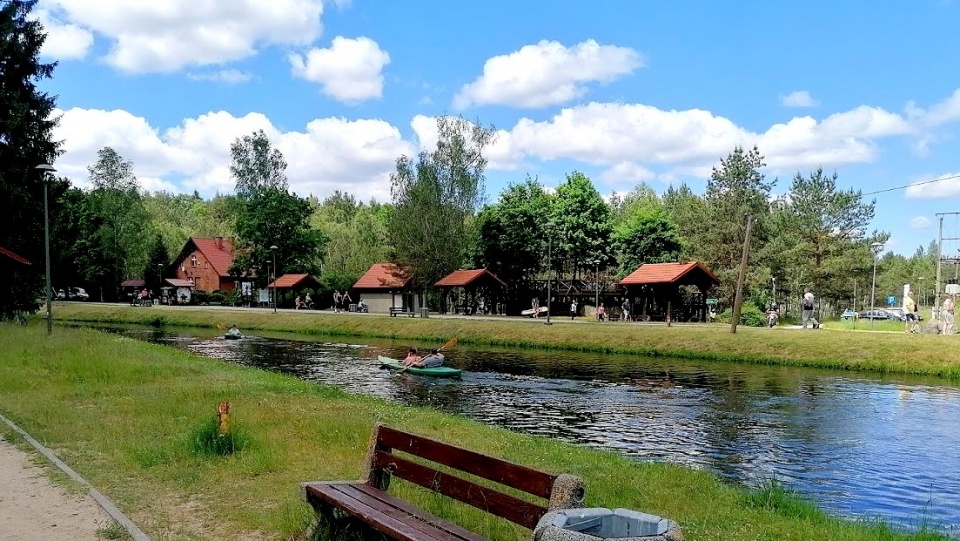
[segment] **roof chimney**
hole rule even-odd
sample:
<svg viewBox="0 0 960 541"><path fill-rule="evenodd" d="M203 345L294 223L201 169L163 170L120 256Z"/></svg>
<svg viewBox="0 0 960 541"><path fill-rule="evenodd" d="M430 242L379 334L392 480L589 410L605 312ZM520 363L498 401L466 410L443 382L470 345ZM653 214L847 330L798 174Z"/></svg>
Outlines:
<svg viewBox="0 0 960 541"><path fill-rule="evenodd" d="M217 249L222 250L223 250L223 237L221 236L215 236L215 241Z"/></svg>

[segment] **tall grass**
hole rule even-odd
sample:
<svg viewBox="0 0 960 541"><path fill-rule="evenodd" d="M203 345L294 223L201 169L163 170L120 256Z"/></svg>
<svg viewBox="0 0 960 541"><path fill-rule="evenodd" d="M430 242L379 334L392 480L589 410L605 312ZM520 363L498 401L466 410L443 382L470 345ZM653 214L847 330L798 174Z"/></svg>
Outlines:
<svg viewBox="0 0 960 541"><path fill-rule="evenodd" d="M477 319L468 317L415 319L382 316L305 311L282 311L276 314L261 310L239 309L202 309L178 307L141 308L118 305L63 303L54 310L58 318L76 321L168 325L206 328L236 324L246 331L283 331L313 335L367 337L442 342L456 335L463 344L502 346L516 348L543 348L738 362L924 375L960 379L960 348L955 347L959 337L935 335L912 335L890 332L842 332L824 329L815 331L783 328L741 328L733 335L727 325L642 325L626 323L579 322L575 324L557 317L555 325L545 326L542 321L515 318Z"/></svg>
<svg viewBox="0 0 960 541"><path fill-rule="evenodd" d="M838 540L851 541L944 539L894 531L886 525L853 523L828 516L804 502L785 504L789 496L753 500L709 473L670 465L631 461L618 455L510 432L432 410L399 406L276 374L202 358L183 351L86 329L57 328L49 338L42 326L0 326L0 410L45 443L122 508L139 526L155 539L290 539L305 533L314 513L299 498L298 484L307 480L358 479L371 427L380 422L548 471L574 473L586 479L587 505L638 509L678 520L688 540ZM398 495L492 539L528 539L529 532L493 520L482 513L397 484ZM220 400L231 400L231 421L243 427L249 439L242 451L224 456L194 452L189 443L194 430L212 417Z"/></svg>

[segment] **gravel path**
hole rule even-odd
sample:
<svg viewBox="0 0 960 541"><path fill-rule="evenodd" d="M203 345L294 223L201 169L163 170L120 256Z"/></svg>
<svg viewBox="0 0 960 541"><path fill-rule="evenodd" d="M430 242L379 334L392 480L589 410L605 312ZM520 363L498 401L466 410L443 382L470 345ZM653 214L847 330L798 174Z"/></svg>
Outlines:
<svg viewBox="0 0 960 541"><path fill-rule="evenodd" d="M100 539L96 533L98 529L111 523L112 519L88 494L72 495L50 481L45 470L31 462L31 455L20 450L0 435L0 540L92 541Z"/></svg>

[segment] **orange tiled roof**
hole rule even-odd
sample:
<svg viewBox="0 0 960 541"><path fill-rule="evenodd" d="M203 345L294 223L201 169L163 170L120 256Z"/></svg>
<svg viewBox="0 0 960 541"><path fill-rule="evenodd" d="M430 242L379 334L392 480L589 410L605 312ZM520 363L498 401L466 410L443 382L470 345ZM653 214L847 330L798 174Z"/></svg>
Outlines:
<svg viewBox="0 0 960 541"><path fill-rule="evenodd" d="M369 270L353 285L354 289L400 289L406 286L409 281L408 273L401 272L396 265L392 263L379 263L371 266Z"/></svg>
<svg viewBox="0 0 960 541"><path fill-rule="evenodd" d="M486 269L461 270L453 272L434 284L438 287L463 287L468 285L484 275L488 275L497 282L506 288L507 284L500 279L493 273Z"/></svg>
<svg viewBox="0 0 960 541"><path fill-rule="evenodd" d="M295 288L303 282L307 280L311 280L319 284L320 281L308 274L284 274L266 287L271 288Z"/></svg>
<svg viewBox="0 0 960 541"><path fill-rule="evenodd" d="M197 248L206 258L209 262L212 268L221 276L229 276L228 271L233 263L234 253L233 238L205 238L191 237L188 242L192 241Z"/></svg>
<svg viewBox="0 0 960 541"><path fill-rule="evenodd" d="M30 261L23 257L7 249L0 247L0 254L4 255L18 262L23 264L30 265Z"/></svg>
<svg viewBox="0 0 960 541"><path fill-rule="evenodd" d="M688 273L695 269L699 269L715 282L719 283L719 281L711 271L696 261L690 262L681 262L667 263L645 264L641 265L638 269L619 282L620 285L633 285L656 284L671 283L675 282Z"/></svg>

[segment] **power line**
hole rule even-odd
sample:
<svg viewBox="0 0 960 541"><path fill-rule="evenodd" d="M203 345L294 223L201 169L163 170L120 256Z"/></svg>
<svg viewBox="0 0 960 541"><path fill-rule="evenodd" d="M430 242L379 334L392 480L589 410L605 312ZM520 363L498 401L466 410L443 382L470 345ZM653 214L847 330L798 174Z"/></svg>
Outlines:
<svg viewBox="0 0 960 541"><path fill-rule="evenodd" d="M909 188L913 186L918 186L946 180L955 179L960 178L960 174L950 176L937 178L931 180L914 183L907 185L890 188L861 194L864 196L867 196L903 189Z"/></svg>

